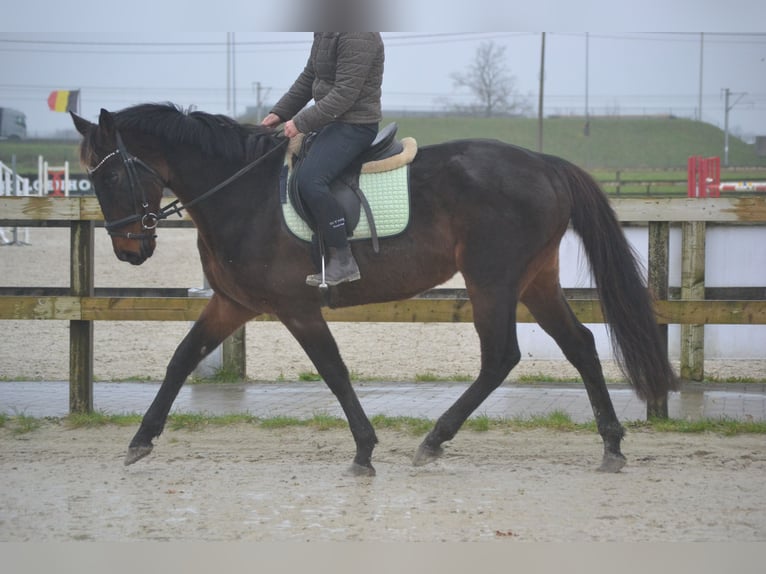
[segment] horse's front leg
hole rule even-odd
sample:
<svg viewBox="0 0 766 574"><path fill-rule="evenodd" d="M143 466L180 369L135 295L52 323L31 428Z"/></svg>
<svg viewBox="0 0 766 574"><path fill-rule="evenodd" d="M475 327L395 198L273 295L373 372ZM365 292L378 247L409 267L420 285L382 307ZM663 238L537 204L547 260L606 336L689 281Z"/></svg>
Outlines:
<svg viewBox="0 0 766 574"><path fill-rule="evenodd" d="M224 339L257 314L215 293L196 322L177 348L167 367L164 380L155 398L143 418L139 429L130 443L124 464L129 465L148 455L153 449L152 440L161 434L164 428L169 411L183 384L202 359L215 349Z"/></svg>
<svg viewBox="0 0 766 574"><path fill-rule="evenodd" d="M280 312L279 317L307 354L327 385L337 398L346 416L356 444L357 452L349 472L358 476L375 476L375 470L371 463L372 452L378 441L373 427L364 411L351 383L348 371L340 355L337 345L319 308L301 309L292 308L289 315Z"/></svg>

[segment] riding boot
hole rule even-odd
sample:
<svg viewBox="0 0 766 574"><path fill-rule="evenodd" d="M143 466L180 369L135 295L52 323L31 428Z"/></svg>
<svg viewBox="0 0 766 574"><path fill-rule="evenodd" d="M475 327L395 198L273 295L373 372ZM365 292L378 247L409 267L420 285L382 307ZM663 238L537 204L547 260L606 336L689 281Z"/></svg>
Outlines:
<svg viewBox="0 0 766 574"><path fill-rule="evenodd" d="M329 261L325 270L325 283L329 286L334 286L344 282L358 281L361 277L359 269L350 248L347 244L345 247L337 248L331 247L328 249L329 253ZM311 286L319 286L322 282L322 273L307 276L306 283Z"/></svg>

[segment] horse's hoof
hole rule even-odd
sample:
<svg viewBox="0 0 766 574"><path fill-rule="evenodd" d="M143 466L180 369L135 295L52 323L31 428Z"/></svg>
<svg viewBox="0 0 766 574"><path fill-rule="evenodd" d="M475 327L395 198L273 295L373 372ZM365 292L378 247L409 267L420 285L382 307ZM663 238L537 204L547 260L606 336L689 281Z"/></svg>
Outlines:
<svg viewBox="0 0 766 574"><path fill-rule="evenodd" d="M376 471L372 465L362 465L355 462L349 467L349 474L356 477L372 477L376 475Z"/></svg>
<svg viewBox="0 0 766 574"><path fill-rule="evenodd" d="M444 450L440 447L434 448L429 447L424 443L419 446L413 459L413 466L423 466L433 462L442 456Z"/></svg>
<svg viewBox="0 0 766 574"><path fill-rule="evenodd" d="M621 454L615 454L606 452L604 455L601 466L597 469L599 472L612 473L617 473L626 465L626 458Z"/></svg>
<svg viewBox="0 0 766 574"><path fill-rule="evenodd" d="M124 465L128 466L134 463L143 458L151 453L153 449L153 445L149 444L151 445L145 446L129 447L129 448L124 460Z"/></svg>

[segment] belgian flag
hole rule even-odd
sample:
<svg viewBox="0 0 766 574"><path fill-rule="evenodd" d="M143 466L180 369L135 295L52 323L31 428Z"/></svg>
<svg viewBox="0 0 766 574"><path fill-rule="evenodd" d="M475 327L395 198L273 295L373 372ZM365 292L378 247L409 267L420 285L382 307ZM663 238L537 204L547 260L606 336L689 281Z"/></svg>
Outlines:
<svg viewBox="0 0 766 574"><path fill-rule="evenodd" d="M65 90L52 91L47 99L50 110L58 112L78 112L78 103L80 90L73 90L71 91Z"/></svg>

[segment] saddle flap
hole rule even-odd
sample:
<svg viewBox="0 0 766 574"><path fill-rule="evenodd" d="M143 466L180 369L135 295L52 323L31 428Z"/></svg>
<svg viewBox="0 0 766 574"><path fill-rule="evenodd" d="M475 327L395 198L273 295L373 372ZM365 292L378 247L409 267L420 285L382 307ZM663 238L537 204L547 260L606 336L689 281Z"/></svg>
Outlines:
<svg viewBox="0 0 766 574"><path fill-rule="evenodd" d="M372 238L374 250L378 251L377 228L373 211L360 183L361 175L392 173L403 169L407 173L407 166L414 158L417 152L417 144L413 138L395 139L398 128L397 123L391 123L379 132L368 149L364 152L337 178L330 185L330 192L343 209L345 219L347 236L351 238L362 220L361 213L364 209L367 231L361 235ZM315 132L304 137L293 138L280 179L280 191L282 205L290 204L295 213L312 231L316 231L316 225L304 204L297 186L295 175L312 142ZM405 196L408 188L405 174L404 188Z"/></svg>

